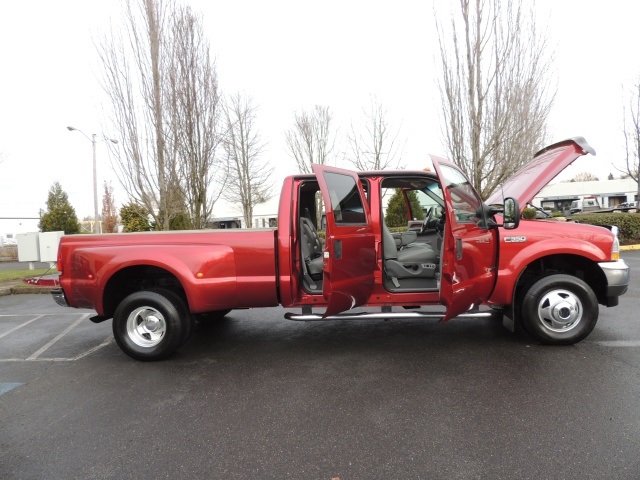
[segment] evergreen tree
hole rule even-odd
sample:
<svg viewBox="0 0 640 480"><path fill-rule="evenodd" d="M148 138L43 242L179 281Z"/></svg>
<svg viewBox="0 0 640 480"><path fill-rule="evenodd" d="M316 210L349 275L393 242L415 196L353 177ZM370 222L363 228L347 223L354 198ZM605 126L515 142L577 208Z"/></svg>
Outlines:
<svg viewBox="0 0 640 480"><path fill-rule="evenodd" d="M80 231L76 212L69 202L67 193L62 190L60 183L56 181L52 186L49 191L47 202L47 211L42 215L38 226L42 232L59 231L63 231L67 234L76 234Z"/></svg>
<svg viewBox="0 0 640 480"><path fill-rule="evenodd" d="M135 203L131 202L122 206L120 211L120 215L123 226L123 232L138 232L149 231L152 229L148 219L149 214L145 207Z"/></svg>
<svg viewBox="0 0 640 480"><path fill-rule="evenodd" d="M389 227L403 227L407 226L408 218L408 213L402 189L396 189L394 194L390 197L385 218L386 225ZM407 197L411 206L411 210L414 214L416 219L420 220L424 219L424 213L420 205L416 192L412 190L406 192Z"/></svg>
<svg viewBox="0 0 640 480"><path fill-rule="evenodd" d="M169 224L169 230L188 230L192 228L192 223L188 213L184 212L182 213L177 213L170 219Z"/></svg>
<svg viewBox="0 0 640 480"><path fill-rule="evenodd" d="M409 200L411 211L414 216L413 220L425 220L425 213L421 205L417 195L416 191L412 190L407 192L407 197Z"/></svg>

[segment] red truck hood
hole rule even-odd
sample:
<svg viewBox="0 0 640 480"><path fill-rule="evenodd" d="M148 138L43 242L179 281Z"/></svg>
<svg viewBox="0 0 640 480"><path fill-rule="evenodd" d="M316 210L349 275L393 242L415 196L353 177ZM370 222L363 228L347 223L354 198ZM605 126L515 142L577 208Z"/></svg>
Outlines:
<svg viewBox="0 0 640 480"><path fill-rule="evenodd" d="M579 157L588 153L595 155L595 151L586 141L583 137L575 137L551 145L538 152L530 162L522 167L486 200L487 205L502 204L504 198L511 197L517 199L521 207L532 200L536 194L563 170Z"/></svg>

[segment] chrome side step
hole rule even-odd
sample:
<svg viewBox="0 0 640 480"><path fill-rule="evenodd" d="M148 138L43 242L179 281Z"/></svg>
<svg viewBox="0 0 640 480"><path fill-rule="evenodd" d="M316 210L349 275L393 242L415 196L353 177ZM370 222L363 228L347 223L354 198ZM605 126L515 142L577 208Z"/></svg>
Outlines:
<svg viewBox="0 0 640 480"><path fill-rule="evenodd" d="M284 316L286 320L299 321L318 321L341 320L385 320L408 319L440 319L444 317L446 313L434 312L381 312L377 313L371 312L344 313L333 316L324 317L320 314L299 314L288 312ZM454 318L485 318L494 316L496 312L488 311L476 311L461 314Z"/></svg>

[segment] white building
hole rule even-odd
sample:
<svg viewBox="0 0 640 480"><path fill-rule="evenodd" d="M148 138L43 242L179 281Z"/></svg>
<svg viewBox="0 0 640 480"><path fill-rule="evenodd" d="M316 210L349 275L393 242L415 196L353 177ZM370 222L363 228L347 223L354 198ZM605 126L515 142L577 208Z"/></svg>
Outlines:
<svg viewBox="0 0 640 480"><path fill-rule="evenodd" d="M214 228L262 228L277 227L277 223L279 200L279 195L275 195L271 199L263 204L255 205L253 213L253 225L245 225L242 209L238 204L234 206L220 202L221 207L214 212L214 217L212 221Z"/></svg>
<svg viewBox="0 0 640 480"><path fill-rule="evenodd" d="M20 233L38 232L39 231L38 227L39 219L37 218L0 217L0 247L4 244L14 245L16 241L16 235Z"/></svg>
<svg viewBox="0 0 640 480"><path fill-rule="evenodd" d="M532 202L536 206L541 208L562 211L565 215L569 215L569 211L572 201L581 200L588 196L595 196L603 208L612 208L624 202L637 201L638 184L632 178L624 179L605 180L578 182L563 182L549 185L542 189Z"/></svg>

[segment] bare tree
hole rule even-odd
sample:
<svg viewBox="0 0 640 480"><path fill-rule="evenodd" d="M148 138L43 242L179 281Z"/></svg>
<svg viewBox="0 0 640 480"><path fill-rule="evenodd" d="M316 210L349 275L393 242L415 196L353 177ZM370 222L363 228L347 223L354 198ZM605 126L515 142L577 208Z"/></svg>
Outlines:
<svg viewBox="0 0 640 480"><path fill-rule="evenodd" d="M526 11L520 0L458 0L458 10L452 16L448 26L440 22L441 15L435 15L440 51L441 77L439 81L444 121L443 133L448 154L468 175L484 199L518 168L530 160L534 152L545 142L547 117L555 95L545 77L550 68L551 56L547 55L547 39L537 32L533 4Z"/></svg>
<svg viewBox="0 0 640 480"><path fill-rule="evenodd" d="M387 119L388 112L375 97L371 97L369 110L363 109L363 116L362 127L356 129L352 122L350 131L347 135L348 149L346 159L360 171L375 170L382 170L388 168L399 168L402 157L405 142L399 141L400 128L394 129Z"/></svg>
<svg viewBox="0 0 640 480"><path fill-rule="evenodd" d="M637 197L640 201L640 78L632 88L631 93L628 99L629 105L629 111L623 106L623 117L624 119L623 130L625 141L625 170L621 170L634 180L637 184Z"/></svg>
<svg viewBox="0 0 640 480"><path fill-rule="evenodd" d="M105 181L103 185L104 189L103 197L102 201L103 233L115 233L118 219L118 214L113 191L113 186Z"/></svg>
<svg viewBox="0 0 640 480"><path fill-rule="evenodd" d="M316 106L311 112L303 111L294 113L294 126L285 133L286 144L290 155L294 158L301 173L311 173L311 163L324 164L330 159L335 143L335 134L332 129L332 115L328 106Z"/></svg>
<svg viewBox="0 0 640 480"><path fill-rule="evenodd" d="M327 164L332 154L335 143L335 133L331 125L332 117L329 107L316 105L313 111L309 113L304 110L294 113L294 126L286 132L285 137L287 148L290 154L296 161L300 173L312 173L312 164ZM318 190L315 198L316 222L318 228L321 224L323 205L322 196Z"/></svg>
<svg viewBox="0 0 640 480"><path fill-rule="evenodd" d="M120 182L131 199L146 208L153 217L156 229L165 230L188 224L202 229L209 219L214 201L220 196L211 193L215 170L215 152L218 141L219 96L216 71L201 26L201 19L187 7L178 6L171 0L138 0L125 3L124 30L112 32L104 37L97 48L104 68L103 85L112 107L110 121L119 132L121 148L112 148L113 163Z"/></svg>
<svg viewBox="0 0 640 480"><path fill-rule="evenodd" d="M272 197L271 188L271 177L274 171L260 158L263 151L263 145L255 125L256 109L250 97L244 97L238 93L228 99L224 109L226 126L226 132L223 142L228 168L228 174L227 187L224 192L224 196L227 201L242 206L245 225L249 227L252 225L253 211L254 206L265 202Z"/></svg>
<svg viewBox="0 0 640 480"><path fill-rule="evenodd" d="M598 177L593 174L589 172L583 172L576 174L573 178L568 181L571 182L579 182L594 181L598 181L599 179Z"/></svg>
<svg viewBox="0 0 640 480"><path fill-rule="evenodd" d="M169 123L171 149L175 154L182 182L185 202L192 224L192 228L201 229L208 225L215 202L221 194L226 176L226 171L216 158L216 149L220 141L219 127L220 107L220 97L218 89L218 79L214 62L211 57L209 45L203 32L201 19L188 6L176 6L171 22L172 46L168 76ZM218 193L213 192L213 184L219 185Z"/></svg>
<svg viewBox="0 0 640 480"><path fill-rule="evenodd" d="M121 148L112 148L116 173L127 194L150 212L158 229L168 229L171 216L184 203L173 197L175 189L170 186L179 182L175 153L168 148L165 129L166 105L165 92L168 42L170 35L168 24L173 5L170 1L154 0L140 0L136 2L125 2L124 19L124 32L114 31L104 37L97 48L103 67L103 86L111 103L111 123L119 132Z"/></svg>

